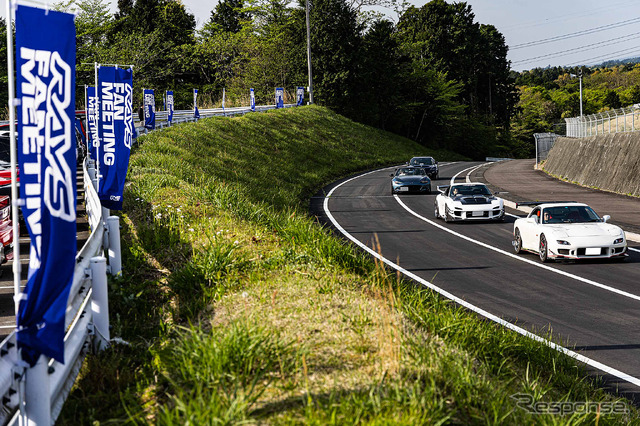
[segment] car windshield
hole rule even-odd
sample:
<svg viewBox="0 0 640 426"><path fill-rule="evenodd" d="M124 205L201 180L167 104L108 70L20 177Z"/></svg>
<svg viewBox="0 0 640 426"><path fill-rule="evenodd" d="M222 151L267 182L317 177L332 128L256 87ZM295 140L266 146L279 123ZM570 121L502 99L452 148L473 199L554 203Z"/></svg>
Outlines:
<svg viewBox="0 0 640 426"><path fill-rule="evenodd" d="M457 185L452 188L451 192L451 196L457 196L461 195L466 196L474 195L491 196L491 191L484 185Z"/></svg>
<svg viewBox="0 0 640 426"><path fill-rule="evenodd" d="M396 176L423 176L426 174L424 170L425 169L415 168L401 168L396 171Z"/></svg>
<svg viewBox="0 0 640 426"><path fill-rule="evenodd" d="M415 158L411 159L410 164L413 165L433 165L433 158L429 157L422 157L418 158Z"/></svg>
<svg viewBox="0 0 640 426"><path fill-rule="evenodd" d="M542 223L545 224L572 223L601 222L601 218L588 206L559 206L557 207L549 207L544 209Z"/></svg>

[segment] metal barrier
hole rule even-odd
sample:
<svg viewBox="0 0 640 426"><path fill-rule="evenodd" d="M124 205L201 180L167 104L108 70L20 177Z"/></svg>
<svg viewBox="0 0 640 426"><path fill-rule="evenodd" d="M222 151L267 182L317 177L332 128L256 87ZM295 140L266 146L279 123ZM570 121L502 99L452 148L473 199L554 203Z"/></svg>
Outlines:
<svg viewBox="0 0 640 426"><path fill-rule="evenodd" d="M171 123L168 122L168 111L156 111L156 128L161 129L168 126L181 123L198 121L194 116L194 110L176 110L173 114L173 118ZM236 107L232 108L199 109L200 118L216 116L229 116L244 115L253 112L250 107ZM143 121L134 119L134 126L138 132L138 135L146 134L151 130L145 129ZM263 112L269 110L276 109L276 105L265 105L263 106L255 106L255 112ZM284 108L296 107L296 104L285 104Z"/></svg>
<svg viewBox="0 0 640 426"><path fill-rule="evenodd" d="M83 167L86 208L91 232L89 238L76 256L76 265L66 313L65 324L67 331L65 337L65 364L42 356L34 368L29 368L20 359L17 349L15 330L0 344L0 396L2 400L0 411L0 424L53 424L59 413L74 383L86 355L91 348L98 350L107 346L109 342L109 328L106 269L106 260L103 254L103 235L109 232L105 225L101 206L94 186L95 170L87 159Z"/></svg>
<svg viewBox="0 0 640 426"><path fill-rule="evenodd" d="M605 111L596 114L586 115L579 117L565 118L566 126L566 136L579 138L603 134L627 132L632 132L640 129L640 104L636 104L627 107Z"/></svg>

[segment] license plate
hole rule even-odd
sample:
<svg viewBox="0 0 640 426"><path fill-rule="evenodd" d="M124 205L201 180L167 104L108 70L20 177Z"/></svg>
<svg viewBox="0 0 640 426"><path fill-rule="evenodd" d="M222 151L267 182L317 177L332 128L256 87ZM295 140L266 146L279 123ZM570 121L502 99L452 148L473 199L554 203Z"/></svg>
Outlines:
<svg viewBox="0 0 640 426"><path fill-rule="evenodd" d="M400 186L399 191L409 191L409 188L407 187L401 187Z"/></svg>
<svg viewBox="0 0 640 426"><path fill-rule="evenodd" d="M476 217L480 217L484 216L484 212L482 211L473 211L472 214L472 216Z"/></svg>
<svg viewBox="0 0 640 426"><path fill-rule="evenodd" d="M601 248L586 248L585 251L585 255L600 255L601 253Z"/></svg>

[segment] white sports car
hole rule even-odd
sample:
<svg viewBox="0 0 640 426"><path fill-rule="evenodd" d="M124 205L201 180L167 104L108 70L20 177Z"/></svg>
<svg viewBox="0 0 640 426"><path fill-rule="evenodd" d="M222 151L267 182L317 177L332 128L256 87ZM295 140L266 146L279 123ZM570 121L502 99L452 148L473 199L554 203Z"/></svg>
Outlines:
<svg viewBox="0 0 640 426"><path fill-rule="evenodd" d="M503 220L505 212L502 198L497 197L482 183L453 183L449 186L437 186L439 193L436 197L434 205L434 213L436 218L443 218L446 222L453 221L494 220Z"/></svg>
<svg viewBox="0 0 640 426"><path fill-rule="evenodd" d="M601 218L587 204L568 202L562 203L546 203L537 205L526 218L520 218L515 221L513 231L514 238L513 245L515 252L527 251L538 253L541 261L545 262L551 259L589 259L618 258L623 259L628 256L626 238L623 230L617 226L606 222L611 218L607 214Z"/></svg>

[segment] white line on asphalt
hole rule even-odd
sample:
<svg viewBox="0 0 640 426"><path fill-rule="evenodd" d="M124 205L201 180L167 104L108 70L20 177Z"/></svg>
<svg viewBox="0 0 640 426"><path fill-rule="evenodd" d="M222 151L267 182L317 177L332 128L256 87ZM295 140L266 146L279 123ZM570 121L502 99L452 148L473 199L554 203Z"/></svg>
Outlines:
<svg viewBox="0 0 640 426"><path fill-rule="evenodd" d="M475 312L501 325L522 335L544 344L556 350L581 362L634 385L640 386L640 379L596 361L541 337L524 329L502 319L454 295L426 280L401 267L395 263L387 259L364 244L347 232L336 220L331 213L328 206L329 198L336 189L352 180L377 172L371 171L343 182L331 189L323 203L323 207L327 216L336 228L344 235L355 244L397 271L446 297L462 306ZM437 226L449 230L439 225L433 224Z"/></svg>
<svg viewBox="0 0 640 426"><path fill-rule="evenodd" d="M16 327L16 325L0 325L0 329L4 329L8 328L15 329Z"/></svg>
<svg viewBox="0 0 640 426"><path fill-rule="evenodd" d="M628 251L629 250L636 252L640 252L640 251L639 249L631 248L628 247Z"/></svg>
<svg viewBox="0 0 640 426"><path fill-rule="evenodd" d="M640 296L585 278L552 267L514 254L474 239L454 231L427 218L411 210L398 196L394 196L397 202L408 212L414 216L428 223L433 226L460 238L468 241L511 258L527 263L536 267L550 271L602 289L636 300L640 300Z"/></svg>

